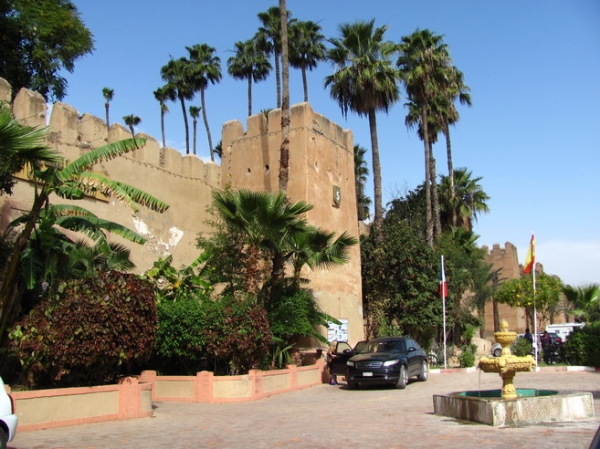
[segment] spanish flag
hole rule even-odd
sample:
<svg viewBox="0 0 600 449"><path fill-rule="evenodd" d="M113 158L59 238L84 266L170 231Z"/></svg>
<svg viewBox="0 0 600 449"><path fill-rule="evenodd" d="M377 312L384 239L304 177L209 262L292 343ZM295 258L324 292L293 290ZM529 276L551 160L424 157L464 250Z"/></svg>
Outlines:
<svg viewBox="0 0 600 449"><path fill-rule="evenodd" d="M535 238L533 234L532 234L529 248L525 262L524 268L523 270L525 274L529 274L534 267L535 263Z"/></svg>

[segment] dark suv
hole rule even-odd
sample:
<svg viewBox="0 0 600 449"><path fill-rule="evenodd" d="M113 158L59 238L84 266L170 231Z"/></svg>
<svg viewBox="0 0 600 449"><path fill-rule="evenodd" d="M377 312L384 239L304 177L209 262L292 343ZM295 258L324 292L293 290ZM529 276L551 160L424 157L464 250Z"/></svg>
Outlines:
<svg viewBox="0 0 600 449"><path fill-rule="evenodd" d="M415 376L422 381L426 381L428 376L428 366L427 355L414 339L407 337L383 337L369 340L360 353L351 357L347 362L346 373L347 387L354 390L357 386L388 384L394 385L398 388L402 389L406 387L409 378Z"/></svg>

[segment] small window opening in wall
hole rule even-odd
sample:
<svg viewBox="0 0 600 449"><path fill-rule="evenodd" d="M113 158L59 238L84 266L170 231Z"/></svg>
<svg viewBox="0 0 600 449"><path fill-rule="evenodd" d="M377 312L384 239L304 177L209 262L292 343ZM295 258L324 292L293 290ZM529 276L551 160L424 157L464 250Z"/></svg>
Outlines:
<svg viewBox="0 0 600 449"><path fill-rule="evenodd" d="M265 166L265 174L268 174L269 172L269 170L270 168L268 164L266 165Z"/></svg>

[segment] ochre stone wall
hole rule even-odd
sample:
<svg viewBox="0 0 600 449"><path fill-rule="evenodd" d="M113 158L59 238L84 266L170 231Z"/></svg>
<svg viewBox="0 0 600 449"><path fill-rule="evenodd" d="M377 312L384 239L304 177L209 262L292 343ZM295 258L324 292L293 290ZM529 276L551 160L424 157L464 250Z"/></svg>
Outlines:
<svg viewBox="0 0 600 449"><path fill-rule="evenodd" d="M305 201L315 207L306 214L309 223L336 233L336 237L346 230L358 240L359 236L354 178L353 134L314 111L307 102L291 107L289 176L288 195L291 201ZM281 110L269 111L268 117L263 114L254 115L248 118L246 132L239 121L231 121L224 124L222 138L222 188L231 183L233 187L262 191L278 191L279 155L281 140ZM360 263L360 249L357 244L351 250L349 263L327 269L316 269L302 274L312 280L310 286L316 296L323 311L339 319L348 319L348 340L353 344L364 338L364 327L362 311L362 293ZM339 205L334 200L334 188L340 191Z"/></svg>
<svg viewBox="0 0 600 449"><path fill-rule="evenodd" d="M163 215L141 207L137 214L112 199L88 198L83 206L97 215L136 230L149 240L143 245L135 245L114 236L110 239L129 246L138 274L148 269L157 258L173 254L175 268L188 264L199 255L195 240L198 233L208 232L206 209L212 202L212 189L229 185L233 188L247 188L264 191L278 191L279 150L281 139L280 110L274 110L266 117L262 114L248 117L246 132L239 121L225 122L222 135L223 155L221 167L211 162L205 162L193 155L182 156L177 150L159 147L157 140L144 134L135 135L147 139L145 147L92 168L107 177L127 183L151 194L171 206ZM315 206L306 216L309 223L339 234L345 231L358 238L359 234L355 200L353 145L352 134L313 111L306 102L292 107L290 141L290 175L288 195L292 201L302 200ZM74 107L61 103L55 103L47 120L47 105L40 94L23 88L17 95L12 106L14 115L20 123L35 127L49 127L48 145L62 153L66 161L72 161L91 150L132 136L127 128L115 122L107 129L104 120L89 114L80 115ZM349 320L348 338L352 344L364 338L359 246L351 249L351 262L343 266L304 272L303 276L311 279L311 286L323 311L337 318ZM0 196L1 226L30 207L33 196L32 184L19 180L11 197ZM11 87L5 80L0 79L0 101L11 102ZM339 205L334 205L333 190L335 185L341 194ZM54 197L53 203L69 202Z"/></svg>
<svg viewBox="0 0 600 449"><path fill-rule="evenodd" d="M175 267L188 264L199 255L195 240L199 232L207 232L206 208L211 202L212 189L220 187L220 167L212 162L205 162L193 155L182 156L178 151L170 148L159 148L158 142L150 136L139 134L135 137L147 138L145 147L118 158L96 165L92 170L110 178L124 182L149 193L170 205L169 209L161 214L141 206L137 214L113 199L88 198L83 206L99 216L119 223L142 234L148 241L145 245L137 245L126 242L116 236L111 236L111 240L126 243L132 252L132 259L137 267L135 271L140 273L150 268L157 258L173 255ZM108 130L104 121L89 114L80 117L76 109L63 103L55 103L48 121L48 145L62 153L66 161L72 161L89 151L109 143L132 137L128 129L115 122ZM23 89L17 95L13 104L13 112L18 122L35 127L46 127L47 106L43 97L38 93ZM30 206L33 198L32 184L20 180L15 187L14 195L10 197L0 196L3 224ZM0 101L10 101L10 85L0 78ZM69 202L58 198L52 198L53 203Z"/></svg>

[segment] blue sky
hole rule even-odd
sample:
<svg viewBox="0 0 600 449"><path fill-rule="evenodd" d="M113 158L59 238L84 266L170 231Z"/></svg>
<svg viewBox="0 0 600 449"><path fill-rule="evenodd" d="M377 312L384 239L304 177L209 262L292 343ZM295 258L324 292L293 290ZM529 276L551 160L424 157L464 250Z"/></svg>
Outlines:
<svg viewBox="0 0 600 449"><path fill-rule="evenodd" d="M351 0L286 0L294 18L319 22L326 37L337 37L339 24L374 19L377 26L388 25L387 39L398 42L403 36L425 27L443 36L456 66L463 72L473 100L472 108L458 107L462 118L452 131L454 167L466 167L477 177L490 197L490 213L480 216L475 226L481 245L512 243L519 249L519 261L523 263L532 231L537 235L537 259L548 272L573 285L600 283L600 146L597 133L600 128L600 3L596 0L547 0L487 2L472 0L377 1ZM278 4L276 0L222 0L218 2L192 2L181 0L138 0L93 2L74 0L87 27L95 34L95 53L77 61L74 74L68 74L68 95L63 101L82 112L104 117L103 87L114 88L115 94L111 107L111 122L121 122L124 115L135 114L143 120L137 129L161 140L159 107L151 92L164 84L159 70L171 57L187 56L185 47L204 42L216 48L222 64L223 78L219 84L210 86L206 93L206 106L213 142L219 141L223 122L236 119L245 123L247 112L246 83L231 78L225 70L235 42L251 38L260 25L256 14ZM424 179L423 144L404 124L404 98L388 112L377 117L383 173L384 203L415 188ZM368 120L350 113L346 120L322 83L333 70L330 64L324 63L308 75L309 101L313 109L353 132L356 143L370 149ZM172 102L166 120L167 145L185 151L183 122L179 104ZM273 76L253 87L253 112L276 107L275 80ZM291 69L291 104L303 101L300 73ZM198 125L198 156L209 161L206 135L201 120ZM439 173L447 173L444 141L434 148Z"/></svg>

